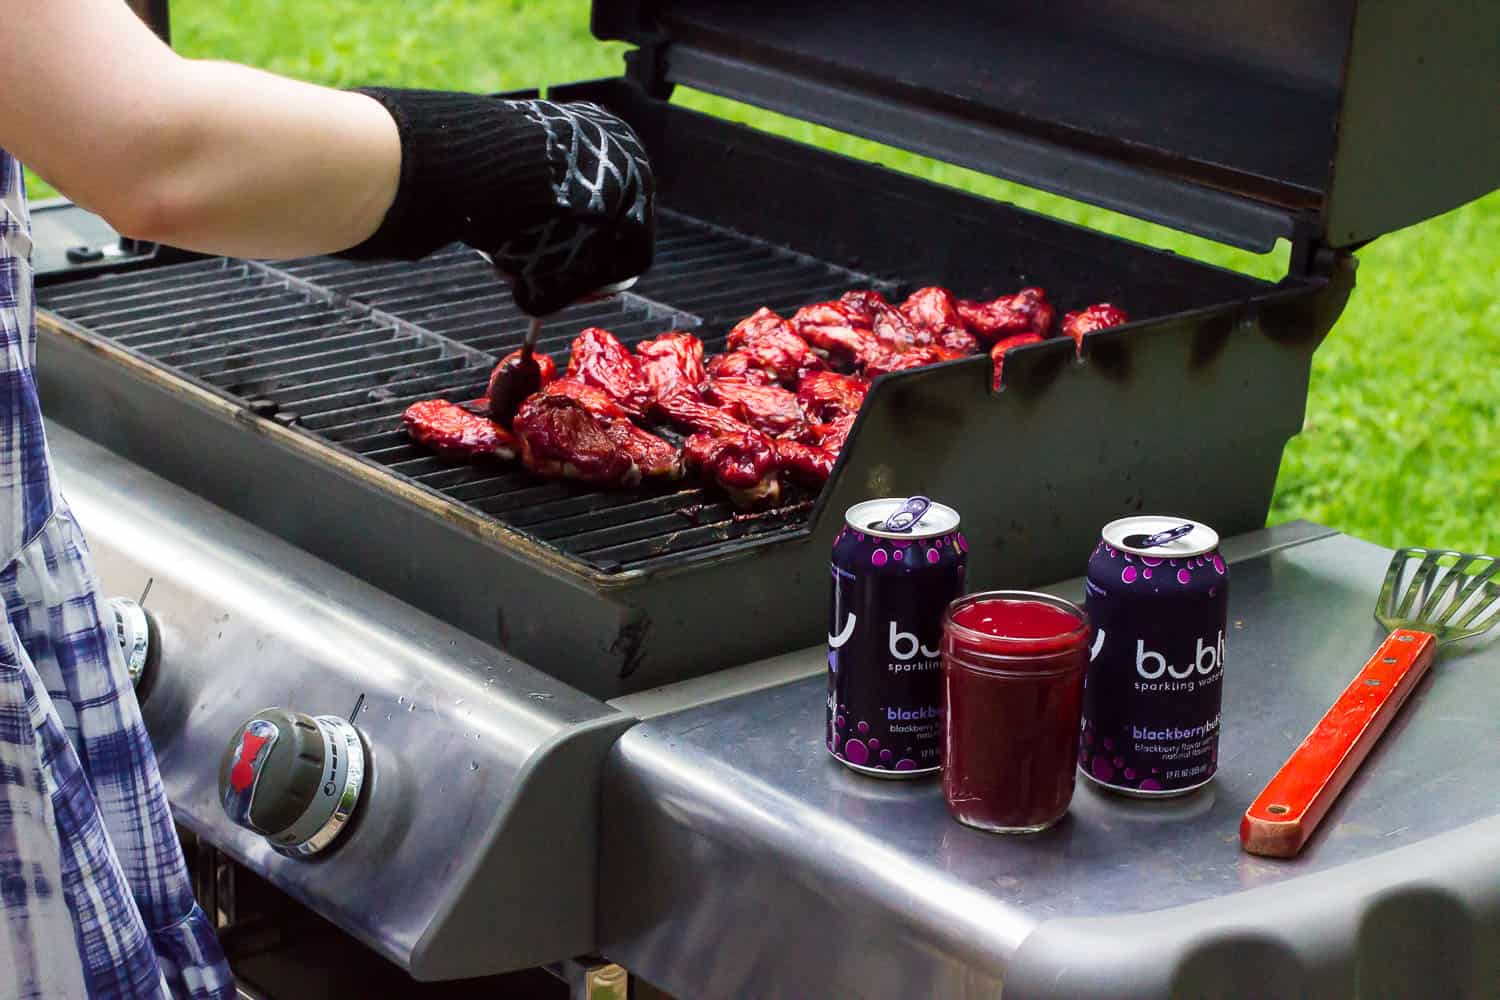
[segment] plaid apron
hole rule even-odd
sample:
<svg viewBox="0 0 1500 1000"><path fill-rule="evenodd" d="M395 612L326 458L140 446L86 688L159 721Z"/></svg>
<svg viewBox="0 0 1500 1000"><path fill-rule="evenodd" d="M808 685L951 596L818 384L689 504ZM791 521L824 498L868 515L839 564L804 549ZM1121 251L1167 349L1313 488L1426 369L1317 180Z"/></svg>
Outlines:
<svg viewBox="0 0 1500 1000"><path fill-rule="evenodd" d="M29 229L20 165L0 150L0 549L0 593L6 612L0 623L0 999L49 1000L233 997L234 983L210 922L194 901L156 762L119 648L106 629L93 566L82 534L53 482L32 370L35 359Z"/></svg>

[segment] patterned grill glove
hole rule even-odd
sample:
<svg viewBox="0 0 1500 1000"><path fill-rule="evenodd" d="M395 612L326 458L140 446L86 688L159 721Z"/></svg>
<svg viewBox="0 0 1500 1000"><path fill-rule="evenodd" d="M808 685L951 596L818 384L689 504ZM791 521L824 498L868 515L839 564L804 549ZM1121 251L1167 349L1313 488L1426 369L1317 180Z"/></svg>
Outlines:
<svg viewBox="0 0 1500 1000"><path fill-rule="evenodd" d="M354 259L417 259L458 240L486 253L511 279L517 305L533 316L555 311L597 290L642 273L651 263L654 234L654 177L642 145L627 124L596 105L507 100L453 92L366 88L360 92L380 102L395 119L402 148L402 170L396 197L380 227L368 240L338 255Z"/></svg>
<svg viewBox="0 0 1500 1000"><path fill-rule="evenodd" d="M544 101L506 102L538 123L546 131L548 156L557 179L555 187L559 212L544 222L531 227L493 249L478 244L513 281L513 294L520 309L534 316L552 313L598 290L638 276L650 266L653 252L655 182L648 159L638 137L624 122L594 104L560 104Z"/></svg>

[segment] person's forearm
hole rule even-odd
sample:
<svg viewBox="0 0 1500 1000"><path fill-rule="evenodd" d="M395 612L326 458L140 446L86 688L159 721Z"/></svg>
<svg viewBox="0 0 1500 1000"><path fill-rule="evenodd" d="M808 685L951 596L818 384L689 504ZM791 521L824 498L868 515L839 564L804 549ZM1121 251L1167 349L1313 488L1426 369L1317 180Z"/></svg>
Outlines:
<svg viewBox="0 0 1500 1000"><path fill-rule="evenodd" d="M282 257L342 250L362 241L377 228L396 191L402 156L395 123L378 103L361 95L315 87L237 66L181 59L160 43L119 0L0 0L6 30L0 34L0 142L66 195L98 213L128 235L203 251L257 257Z"/></svg>
<svg viewBox="0 0 1500 1000"><path fill-rule="evenodd" d="M376 101L359 94L316 87L230 64L181 61L180 71L189 95L168 143L154 151L161 172L158 184L147 186L148 201L136 218L142 231L131 235L202 251L261 257L283 257L344 250L374 233L397 191L402 153L394 120Z"/></svg>

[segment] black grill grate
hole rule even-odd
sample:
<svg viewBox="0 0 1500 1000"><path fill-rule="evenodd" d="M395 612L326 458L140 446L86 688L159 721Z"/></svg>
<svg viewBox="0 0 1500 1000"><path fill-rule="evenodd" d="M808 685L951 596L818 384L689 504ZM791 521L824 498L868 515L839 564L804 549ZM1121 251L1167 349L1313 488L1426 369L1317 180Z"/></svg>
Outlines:
<svg viewBox="0 0 1500 1000"><path fill-rule="evenodd" d="M601 570L626 570L706 556L733 539L799 528L813 499L791 494L787 505L770 516L740 517L720 496L687 484L652 485L610 493L538 478L515 466L451 464L412 444L400 428L400 414L411 402L440 395L458 401L482 396L493 363L519 346L527 323L485 262L463 248L451 248L418 263L367 264L317 257L275 265L218 258L56 285L39 291L39 305L74 323L251 406L258 413L307 430L397 474L519 529ZM764 304L783 313L854 287L892 288L865 275L664 211L653 269L633 291L612 301L576 307L548 322L541 346L563 356L579 328L604 326L628 343L674 328L698 328L710 351L720 348L729 324Z"/></svg>

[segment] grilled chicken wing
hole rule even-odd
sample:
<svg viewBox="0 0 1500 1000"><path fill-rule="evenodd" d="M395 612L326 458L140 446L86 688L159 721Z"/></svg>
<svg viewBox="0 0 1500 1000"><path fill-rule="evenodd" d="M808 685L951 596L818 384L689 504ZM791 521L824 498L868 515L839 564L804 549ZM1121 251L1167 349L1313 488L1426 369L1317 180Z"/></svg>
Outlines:
<svg viewBox="0 0 1500 1000"><path fill-rule="evenodd" d="M900 306L900 311L910 324L929 338L924 342L963 355L977 353L980 343L968 329L966 323L958 311L956 300L951 291L936 286L918 289Z"/></svg>
<svg viewBox="0 0 1500 1000"><path fill-rule="evenodd" d="M668 442L633 425L624 409L604 391L569 377L555 381L523 403L514 423L524 465L539 474L565 477L603 486L631 486L646 478L680 479L684 468L680 451Z"/></svg>
<svg viewBox="0 0 1500 1000"><path fill-rule="evenodd" d="M882 374L911 369L967 356L967 352L953 351L934 344L912 348L904 352L889 351L867 360L863 367L863 372L867 378L872 379Z"/></svg>
<svg viewBox="0 0 1500 1000"><path fill-rule="evenodd" d="M807 372L824 368L825 364L804 339L795 333L790 323L771 310L763 307L734 327L727 336L726 347L730 353L723 355L713 375L717 378L741 378L746 381L776 381L789 388L795 387L801 376Z"/></svg>
<svg viewBox="0 0 1500 1000"><path fill-rule="evenodd" d="M1073 339L1080 350L1084 336L1097 330L1122 325L1128 322L1129 318L1125 311L1108 303L1098 303L1078 312L1071 312L1064 315L1061 326L1063 334Z"/></svg>
<svg viewBox="0 0 1500 1000"><path fill-rule="evenodd" d="M709 382L705 391L706 400L717 405L731 415L766 433L773 435L794 434L807 422L795 394L777 385L760 385L739 381L713 379Z"/></svg>
<svg viewBox="0 0 1500 1000"><path fill-rule="evenodd" d="M460 460L490 457L506 460L515 459L517 452L516 439L497 423L485 416L477 415L445 399L432 399L413 403L403 413L403 423L407 433L414 441L446 458Z"/></svg>
<svg viewBox="0 0 1500 1000"><path fill-rule="evenodd" d="M710 378L744 382L761 385L780 384L775 369L765 367L759 358L748 353L736 351L726 354L716 355L708 360L707 369Z"/></svg>
<svg viewBox="0 0 1500 1000"><path fill-rule="evenodd" d="M656 400L635 356L608 331L593 327L582 330L573 342L566 376L605 391L634 419L642 419Z"/></svg>
<svg viewBox="0 0 1500 1000"><path fill-rule="evenodd" d="M854 320L866 327L872 327L876 316L881 312L893 307L880 291L870 290L855 290L844 293L838 301L838 305Z"/></svg>
<svg viewBox="0 0 1500 1000"><path fill-rule="evenodd" d="M1040 288L1028 287L1013 295L999 297L988 302L960 300L956 303L957 311L973 334L991 344L1007 337L1028 333L1044 337L1048 335L1056 313Z"/></svg>
<svg viewBox="0 0 1500 1000"><path fill-rule="evenodd" d="M538 393L528 398L519 409L513 423L521 448L522 461L529 470L550 478L567 478L602 487L634 486L641 481L641 469L606 433L608 423L568 396Z"/></svg>
<svg viewBox="0 0 1500 1000"><path fill-rule="evenodd" d="M810 373L803 378L798 386L797 399L807 419L817 422L828 422L838 417L855 413L863 403L868 389L868 382L859 377L824 371Z"/></svg>
<svg viewBox="0 0 1500 1000"><path fill-rule="evenodd" d="M790 321L795 333L808 343L831 357L859 362L865 357L882 348L873 331L873 318L867 319L864 310L847 307L837 302L825 302L801 308Z"/></svg>
<svg viewBox="0 0 1500 1000"><path fill-rule="evenodd" d="M679 331L672 331L641 342L635 347L643 377L659 406L663 401L681 394L694 399L700 398L702 387L707 378L703 359L704 349L701 339L691 334Z"/></svg>
<svg viewBox="0 0 1500 1000"><path fill-rule="evenodd" d="M1045 338L1037 333L1021 333L997 341L992 347L990 352L993 363L993 388L998 391L1001 387L1004 355L1012 349L1030 344L1042 342Z"/></svg>
<svg viewBox="0 0 1500 1000"><path fill-rule="evenodd" d="M836 456L823 448L787 438L781 438L774 442L780 469L793 480L812 488L821 488L830 476Z"/></svg>
<svg viewBox="0 0 1500 1000"><path fill-rule="evenodd" d="M800 440L837 456L842 449L857 417L856 412L837 417L827 423L811 424L801 436Z"/></svg>
<svg viewBox="0 0 1500 1000"><path fill-rule="evenodd" d="M775 441L758 431L748 430L732 433L701 433L690 436L685 443L685 454L690 467L725 490L734 504L741 509L773 504L780 498L779 461Z"/></svg>

